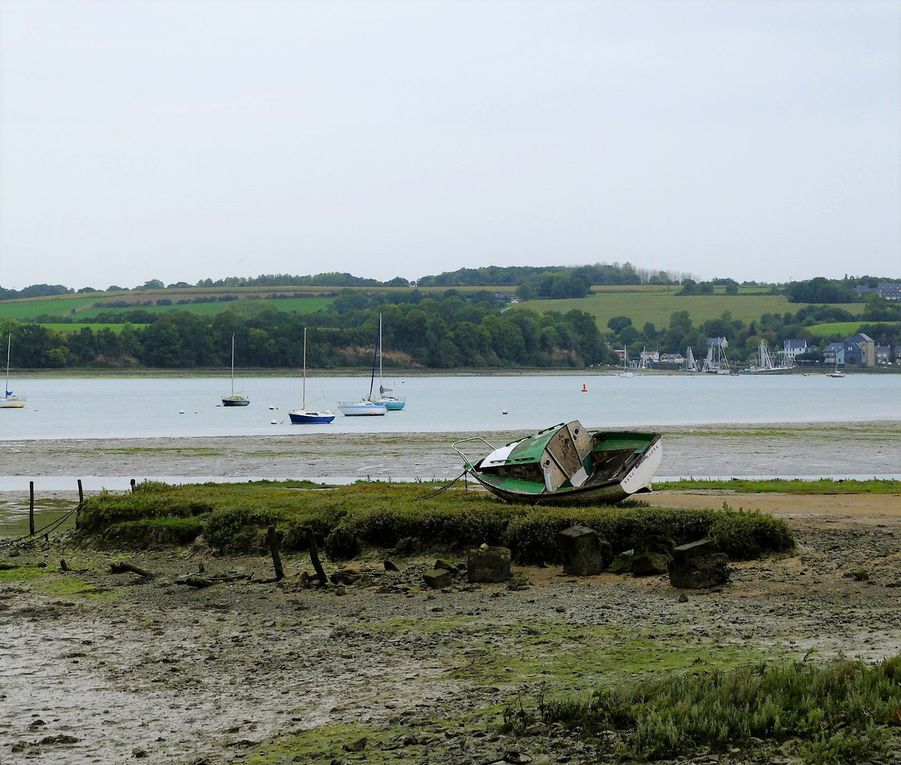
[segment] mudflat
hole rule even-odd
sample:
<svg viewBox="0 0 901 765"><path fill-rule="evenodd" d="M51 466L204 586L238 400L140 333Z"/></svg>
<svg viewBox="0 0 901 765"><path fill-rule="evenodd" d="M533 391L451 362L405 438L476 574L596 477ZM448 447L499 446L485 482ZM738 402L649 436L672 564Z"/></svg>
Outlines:
<svg viewBox="0 0 901 765"><path fill-rule="evenodd" d="M598 746L550 729L515 739L496 731L503 708L542 694L563 694L655 673L792 658L819 661L841 655L877 660L901 651L901 497L890 495L815 496L667 492L648 499L666 506L759 507L787 519L800 545L794 555L733 564L730 584L712 591L690 592L683 603L665 576L639 578L606 574L580 579L563 576L558 567L514 567L515 585L470 585L460 578L443 591L428 590L421 577L434 558L395 559L400 572L388 572L377 555L341 565L359 574L357 581L320 590L304 588L299 574L312 571L307 555L285 556L286 579L275 584L267 558L213 556L206 547L127 553L42 543L6 560L20 567L0 573L0 617L4 672L0 684L5 710L0 723L0 762L122 762L135 757L158 763L279 762L375 762L454 763L493 762L514 751L540 762L596 763L608 757ZM207 577L230 572L254 577L197 589L178 583L179 577L202 569ZM155 577L110 573L109 563L124 558ZM770 761L790 761L791 752L776 752ZM734 753L720 761L746 761Z"/></svg>
<svg viewBox="0 0 901 765"><path fill-rule="evenodd" d="M525 435L520 431L481 433L310 434L300 429L288 435L190 438L92 439L4 442L4 458L0 476L97 476L141 479L154 476L294 478L408 480L450 479L462 471L462 462L451 446L455 441L479 434L498 446ZM901 428L894 422L822 423L725 426L721 425L658 429L663 435L664 453L658 476L795 476L898 475L901 471ZM467 443L466 456L483 457L487 447Z"/></svg>

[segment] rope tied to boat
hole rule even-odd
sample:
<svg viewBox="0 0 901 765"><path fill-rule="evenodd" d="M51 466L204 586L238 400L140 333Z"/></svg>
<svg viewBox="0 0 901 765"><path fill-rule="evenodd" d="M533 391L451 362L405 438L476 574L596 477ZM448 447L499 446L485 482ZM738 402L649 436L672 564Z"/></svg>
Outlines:
<svg viewBox="0 0 901 765"><path fill-rule="evenodd" d="M436 490L418 498L421 502L438 496L448 490L469 472L465 469L461 474L445 485Z"/></svg>

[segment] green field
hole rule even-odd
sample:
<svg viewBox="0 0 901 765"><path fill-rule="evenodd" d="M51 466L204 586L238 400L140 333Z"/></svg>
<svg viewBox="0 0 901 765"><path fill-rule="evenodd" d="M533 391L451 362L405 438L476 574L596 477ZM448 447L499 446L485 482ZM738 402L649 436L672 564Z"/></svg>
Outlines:
<svg viewBox="0 0 901 765"><path fill-rule="evenodd" d="M725 312L730 312L733 318L747 323L758 320L763 313L795 313L807 304L791 303L784 296L763 294L741 294L730 296L724 294L676 296L677 287L660 287L637 289L633 287L624 287L615 291L607 290L582 298L555 300L533 300L520 303L518 307L531 309L539 313L552 310L564 313L573 309L587 312L596 318L599 328L606 329L608 320L619 315L631 318L634 326L640 328L647 322L653 323L658 329L667 327L672 313L679 311L688 311L694 324L718 318ZM835 306L858 316L864 309L864 303L849 303Z"/></svg>
<svg viewBox="0 0 901 765"><path fill-rule="evenodd" d="M231 301L175 304L169 305L140 305L125 307L112 307L94 306L78 312L79 317L91 318L104 313L123 314L137 309L151 313L165 313L175 311L182 311L198 315L208 316L229 311L246 314L252 314L267 309L308 314L325 309L335 298L317 296L304 298L246 299Z"/></svg>
<svg viewBox="0 0 901 765"><path fill-rule="evenodd" d="M82 296L65 295L0 301L0 320L9 319L28 321L41 316L92 318L101 313L121 313L137 309L158 313L179 310L201 315L212 315L227 311L254 313L264 309L269 309L306 314L325 309L339 292L349 290L371 293L406 294L410 292L410 287L350 287L346 288L306 286L276 286L272 287L255 287L175 288L171 289L88 293ZM514 286L486 287L463 287L452 288L463 293L484 291L513 293ZM443 294L449 287L427 287L419 290L424 293ZM129 302L128 306L111 307L100 304L114 302ZM209 299L209 302L185 302L196 298ZM158 300L171 301L171 305L157 305ZM236 300L218 300L226 296L236 297ZM300 292L304 297L295 297Z"/></svg>
<svg viewBox="0 0 901 765"><path fill-rule="evenodd" d="M133 324L88 323L43 323L40 325L47 329L51 329L63 333L76 333L85 328L90 328L94 333L107 329L117 334L121 333L125 326L130 326L135 329L142 329L150 325L137 323Z"/></svg>
<svg viewBox="0 0 901 765"><path fill-rule="evenodd" d="M255 297L246 299L179 304L177 300L189 300L193 297L210 297L219 294L240 294L239 290L188 293L184 291L156 292L126 294L122 293L110 294L102 293L86 297L72 298L68 296L5 301L0 301L0 319L31 320L43 315L65 318L92 318L102 313L122 313L140 309L154 314L178 310L200 315L211 315L228 311L254 313L264 309L271 309L301 313L311 313L326 308L335 298L326 296L292 297L265 299L259 297L260 293L267 294L273 291L254 289L244 293ZM103 303L118 302L128 300L131 305L114 307L99 305ZM157 305L156 300L172 300L172 305Z"/></svg>
<svg viewBox="0 0 901 765"><path fill-rule="evenodd" d="M810 333L816 337L821 338L827 338L834 335L845 337L858 333L864 324L860 322L833 322L813 325L806 327ZM901 327L901 322L866 322L867 325L878 324L888 327Z"/></svg>
<svg viewBox="0 0 901 765"><path fill-rule="evenodd" d="M31 320L43 314L54 315L64 317L75 313L96 303L97 297L75 297L63 296L59 298L41 298L0 301L0 319L13 319L23 321Z"/></svg>

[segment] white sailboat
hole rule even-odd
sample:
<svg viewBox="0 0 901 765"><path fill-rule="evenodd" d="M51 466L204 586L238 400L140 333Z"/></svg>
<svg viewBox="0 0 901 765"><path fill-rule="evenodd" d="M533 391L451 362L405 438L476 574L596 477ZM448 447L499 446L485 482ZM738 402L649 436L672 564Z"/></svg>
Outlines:
<svg viewBox="0 0 901 765"><path fill-rule="evenodd" d="M386 405L373 400L373 395L375 372L378 354L378 338L374 350L373 359L371 368L370 389L368 397L364 398L357 402L345 401L339 402L338 409L344 416L383 416L387 414L387 409ZM379 328L379 338L381 333L381 322Z"/></svg>
<svg viewBox="0 0 901 765"><path fill-rule="evenodd" d="M332 412L328 410L308 410L305 405L306 381L306 358L307 336L307 329L305 326L303 338L303 373L302 396L302 403L300 408L289 412L289 417L292 424L326 424L330 423L334 420L336 415Z"/></svg>
<svg viewBox="0 0 901 765"><path fill-rule="evenodd" d="M698 372L698 367L692 349L689 345L687 349L683 367L683 371L690 372Z"/></svg>
<svg viewBox="0 0 901 765"><path fill-rule="evenodd" d="M0 401L0 409L20 409L25 407L26 401L25 397L20 397L14 394L9 388L9 376L11 352L11 333L9 333L8 338L7 360L6 371L6 380L4 388L4 395Z"/></svg>
<svg viewBox="0 0 901 765"><path fill-rule="evenodd" d="M393 395L393 389L385 387L383 381L383 365L382 342L382 314L379 314L379 328L378 351L379 375L379 396L375 400L375 404L383 404L388 411L399 411L404 409L406 401Z"/></svg>
<svg viewBox="0 0 901 765"><path fill-rule="evenodd" d="M634 377L634 373L628 370L628 350L624 345L623 352L623 371L618 376L623 377L629 378Z"/></svg>
<svg viewBox="0 0 901 765"><path fill-rule="evenodd" d="M249 398L242 394L236 394L234 388L235 349L235 335L233 332L231 342L231 391L230 395L226 396L221 399L223 407L239 407L248 406L250 402Z"/></svg>

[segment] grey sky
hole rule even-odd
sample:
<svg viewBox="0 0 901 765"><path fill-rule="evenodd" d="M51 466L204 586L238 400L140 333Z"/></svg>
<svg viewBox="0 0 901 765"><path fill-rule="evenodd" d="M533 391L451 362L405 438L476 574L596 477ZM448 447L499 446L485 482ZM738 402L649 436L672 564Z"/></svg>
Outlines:
<svg viewBox="0 0 901 765"><path fill-rule="evenodd" d="M19 288L37 281L101 287L239 275L344 271L381 278L417 276L465 266L630 261L639 266L745 279L781 280L863 273L901 276L901 2L341 2L138 0L0 0L0 286Z"/></svg>

